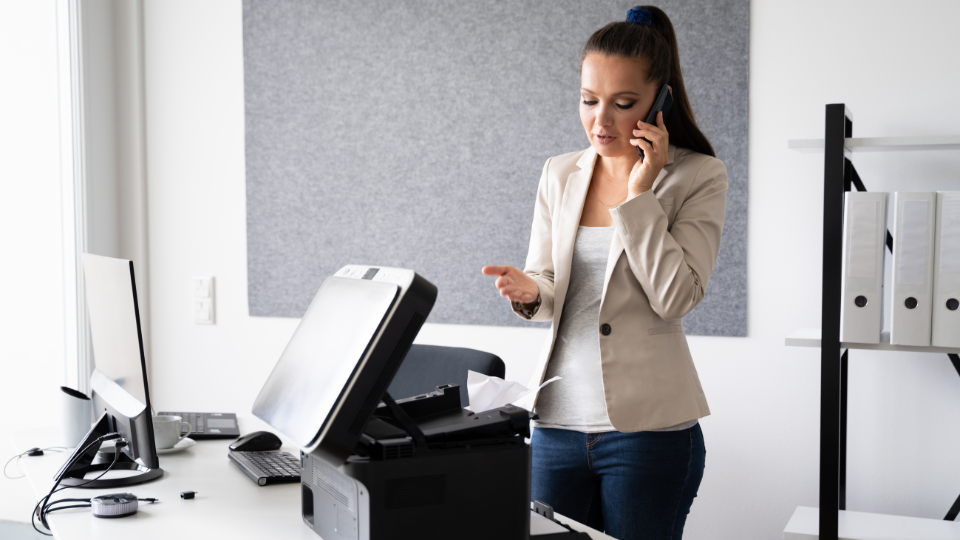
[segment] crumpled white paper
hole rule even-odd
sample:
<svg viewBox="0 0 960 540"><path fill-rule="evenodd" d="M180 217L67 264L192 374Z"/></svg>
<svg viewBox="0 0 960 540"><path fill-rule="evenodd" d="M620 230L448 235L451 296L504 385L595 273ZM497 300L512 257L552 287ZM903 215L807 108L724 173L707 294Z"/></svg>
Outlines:
<svg viewBox="0 0 960 540"><path fill-rule="evenodd" d="M519 406L516 402L531 396L530 403L535 395L546 386L562 378L558 376L546 381L538 388L531 390L514 381L506 381L500 378L482 374L469 370L467 383L469 399L469 410L478 413L512 404Z"/></svg>

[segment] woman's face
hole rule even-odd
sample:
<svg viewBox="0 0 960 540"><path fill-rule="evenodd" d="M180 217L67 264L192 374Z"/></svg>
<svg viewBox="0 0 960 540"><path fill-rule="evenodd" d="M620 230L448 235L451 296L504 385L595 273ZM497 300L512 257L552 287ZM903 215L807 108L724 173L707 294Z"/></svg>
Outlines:
<svg viewBox="0 0 960 540"><path fill-rule="evenodd" d="M638 121L645 121L659 90L656 83L646 82L647 61L593 53L585 56L581 71L581 100L579 110L583 126L593 148L603 157L631 157L639 159L635 147L628 142L634 138L633 130L637 128Z"/></svg>

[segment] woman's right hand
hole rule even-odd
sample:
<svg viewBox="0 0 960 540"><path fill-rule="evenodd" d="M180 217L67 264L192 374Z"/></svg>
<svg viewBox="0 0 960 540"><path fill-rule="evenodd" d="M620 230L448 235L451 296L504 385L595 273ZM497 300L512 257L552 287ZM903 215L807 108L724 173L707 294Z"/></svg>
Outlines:
<svg viewBox="0 0 960 540"><path fill-rule="evenodd" d="M499 291L501 296L508 298L512 302L519 302L523 304L530 304L534 303L539 295L539 289L535 281L517 268L509 265L494 265L482 267L482 273L491 276L499 276L495 284Z"/></svg>

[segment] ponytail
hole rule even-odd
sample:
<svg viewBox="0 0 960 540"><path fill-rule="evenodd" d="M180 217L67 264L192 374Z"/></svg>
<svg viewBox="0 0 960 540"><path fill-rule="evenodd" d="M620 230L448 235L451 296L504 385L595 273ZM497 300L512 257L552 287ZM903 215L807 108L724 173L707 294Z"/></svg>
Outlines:
<svg viewBox="0 0 960 540"><path fill-rule="evenodd" d="M696 123L683 80L679 59L679 52L674 28L666 14L655 6L637 6L628 13L627 21L611 23L596 31L588 40L581 51L580 60L581 68L586 55L593 53L635 59L645 59L650 63L646 81L656 83L658 88L664 84L670 85L674 102L671 112L664 120L672 144L714 157L715 153L711 144Z"/></svg>

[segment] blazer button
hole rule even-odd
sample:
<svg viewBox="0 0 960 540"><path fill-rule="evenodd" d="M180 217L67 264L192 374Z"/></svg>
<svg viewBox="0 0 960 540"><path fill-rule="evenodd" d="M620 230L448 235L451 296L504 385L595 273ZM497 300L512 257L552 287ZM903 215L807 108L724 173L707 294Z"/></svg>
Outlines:
<svg viewBox="0 0 960 540"><path fill-rule="evenodd" d="M600 330L602 335L606 336L610 335L612 329L610 325L606 323L605 323L601 325Z"/></svg>

